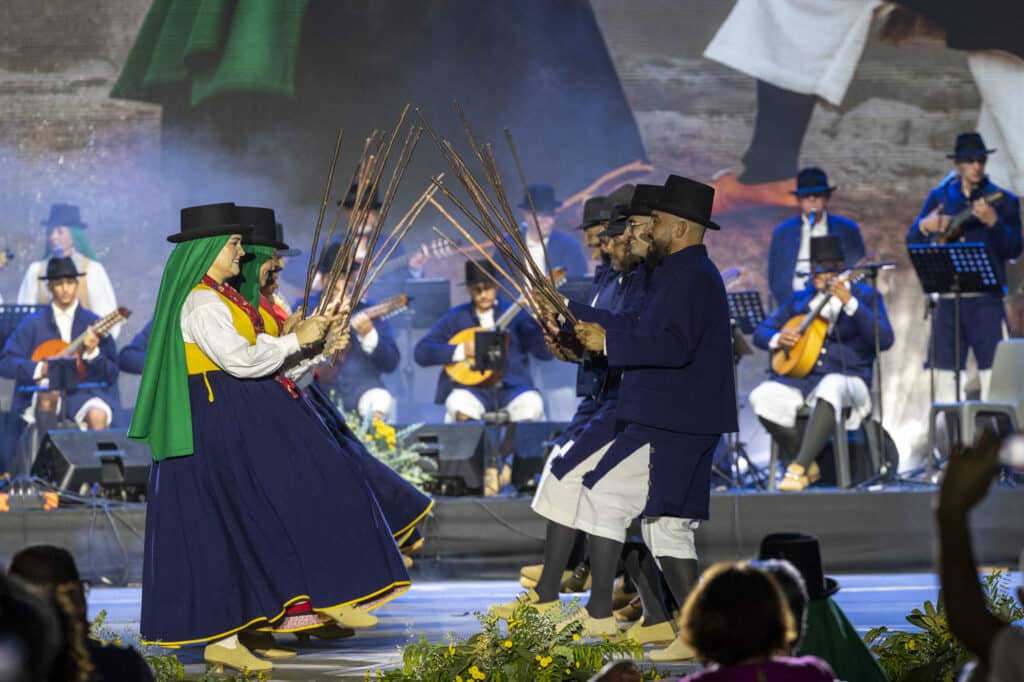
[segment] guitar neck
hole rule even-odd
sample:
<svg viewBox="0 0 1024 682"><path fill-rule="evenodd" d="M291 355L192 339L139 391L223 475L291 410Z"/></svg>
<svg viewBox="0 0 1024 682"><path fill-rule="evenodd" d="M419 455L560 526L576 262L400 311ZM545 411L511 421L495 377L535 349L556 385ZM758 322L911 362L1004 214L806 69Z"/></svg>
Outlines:
<svg viewBox="0 0 1024 682"><path fill-rule="evenodd" d="M404 296L397 296L357 311L366 315L372 319L376 319L386 315L405 305Z"/></svg>
<svg viewBox="0 0 1024 682"><path fill-rule="evenodd" d="M71 341L62 353L62 356L71 356L81 351L84 345L84 338L90 331L100 337L105 336L110 330L114 326L124 319L124 315L120 310L113 312L101 319L81 334Z"/></svg>

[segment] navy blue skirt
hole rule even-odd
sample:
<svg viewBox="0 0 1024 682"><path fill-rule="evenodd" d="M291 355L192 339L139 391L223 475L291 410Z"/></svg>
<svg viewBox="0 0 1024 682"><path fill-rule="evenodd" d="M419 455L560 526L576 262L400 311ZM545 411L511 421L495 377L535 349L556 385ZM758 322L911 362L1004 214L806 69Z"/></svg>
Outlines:
<svg viewBox="0 0 1024 682"><path fill-rule="evenodd" d="M342 444L343 448L355 454L368 483L379 503L393 535L403 548L421 538L420 534L413 533L416 525L426 516L433 504L431 499L405 480L396 472L368 451L348 426L343 416L318 384L314 382L303 393L327 427Z"/></svg>
<svg viewBox="0 0 1024 682"><path fill-rule="evenodd" d="M278 620L288 605L307 599L315 609L345 604L378 605L408 589L409 578L388 524L353 452L346 452L304 400L294 398L273 379L241 380L219 371L201 375L189 376L194 445L194 455L155 462L150 471L140 631L145 641L174 646L209 641L249 627Z"/></svg>

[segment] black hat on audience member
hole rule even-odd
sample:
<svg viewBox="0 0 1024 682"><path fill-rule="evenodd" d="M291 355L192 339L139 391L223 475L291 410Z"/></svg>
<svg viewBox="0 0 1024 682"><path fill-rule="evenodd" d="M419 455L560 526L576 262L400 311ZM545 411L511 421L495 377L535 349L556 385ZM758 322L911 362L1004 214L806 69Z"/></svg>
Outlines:
<svg viewBox="0 0 1024 682"><path fill-rule="evenodd" d="M468 260L465 265L465 284L468 286L479 283L489 284L493 286L498 277L495 267L488 261L480 261Z"/></svg>
<svg viewBox="0 0 1024 682"><path fill-rule="evenodd" d="M790 193L798 197L812 195L830 194L838 188L835 186L830 186L827 175L823 169L814 166L801 169L798 173L797 178L797 188Z"/></svg>
<svg viewBox="0 0 1024 682"><path fill-rule="evenodd" d="M786 559L799 571L805 582L809 599L814 600L826 599L838 592L840 587L837 581L825 575L821 555L820 544L817 537L801 533L778 533L768 535L762 539L758 555L758 560L773 559Z"/></svg>
<svg viewBox="0 0 1024 682"><path fill-rule="evenodd" d="M84 273L79 273L73 259L69 257L62 257L60 258L51 258L47 262L46 274L39 277L40 280L47 280L76 279L84 275Z"/></svg>
<svg viewBox="0 0 1024 682"><path fill-rule="evenodd" d="M819 264L834 263L845 263L845 256L843 246L840 238L836 235L824 235L810 238L810 259L812 266L818 272L835 271L836 267L825 268L819 267Z"/></svg>
<svg viewBox="0 0 1024 682"><path fill-rule="evenodd" d="M709 229L720 230L720 226L711 220L711 215L715 191L713 187L691 179L676 175L670 175L666 181L658 198L650 207L655 210L673 215L699 224Z"/></svg>
<svg viewBox="0 0 1024 682"><path fill-rule="evenodd" d="M168 242L177 243L214 236L237 234L248 234L252 230L251 226L241 224L238 217L237 206L232 202L192 206L181 209L180 216L180 232L167 237Z"/></svg>
<svg viewBox="0 0 1024 682"><path fill-rule="evenodd" d="M577 229L585 230L605 222L608 220L606 206L609 198L602 196L596 196L588 199L584 202L582 222Z"/></svg>

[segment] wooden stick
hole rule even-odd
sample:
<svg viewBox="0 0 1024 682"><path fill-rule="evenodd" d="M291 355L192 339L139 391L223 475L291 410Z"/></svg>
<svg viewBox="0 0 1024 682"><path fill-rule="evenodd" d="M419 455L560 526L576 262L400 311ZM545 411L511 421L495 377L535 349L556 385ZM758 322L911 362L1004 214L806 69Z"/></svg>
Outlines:
<svg viewBox="0 0 1024 682"><path fill-rule="evenodd" d="M514 301L517 297L495 277L491 273L484 270L484 274L495 284L497 288L501 289L509 299ZM431 229L439 235L442 239L455 246L458 244L435 226ZM474 260L467 255L464 255L467 262ZM485 251L478 247L478 249L482 255L487 255Z"/></svg>
<svg viewBox="0 0 1024 682"><path fill-rule="evenodd" d="M551 272L551 264L549 258L544 236L541 231L534 201L530 192L525 173L513 141L510 129L506 127L504 131L508 145L516 166L525 195L527 199L538 239L541 243L545 266L547 274Z"/></svg>
<svg viewBox="0 0 1024 682"><path fill-rule="evenodd" d="M310 259L308 267L300 317L305 317L311 287L314 274L314 262L321 229L331 188L345 130L339 128L326 181L313 238L313 243L310 253Z"/></svg>

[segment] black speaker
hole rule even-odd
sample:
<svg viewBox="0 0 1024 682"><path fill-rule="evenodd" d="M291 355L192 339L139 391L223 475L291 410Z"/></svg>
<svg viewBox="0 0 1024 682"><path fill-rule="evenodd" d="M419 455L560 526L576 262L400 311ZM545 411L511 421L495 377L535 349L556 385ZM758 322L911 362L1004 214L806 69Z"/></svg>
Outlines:
<svg viewBox="0 0 1024 682"><path fill-rule="evenodd" d="M105 494L141 496L145 495L152 454L147 444L129 439L125 431L110 430L100 431L70 430L49 430L41 444L31 470L32 474L52 483L61 489L76 493L96 483Z"/></svg>
<svg viewBox="0 0 1024 682"><path fill-rule="evenodd" d="M455 495L482 491L482 483L485 424L480 423L423 425L406 438L413 450L425 457L437 459L437 466L435 492L442 495Z"/></svg>
<svg viewBox="0 0 1024 682"><path fill-rule="evenodd" d="M518 422L507 425L511 433L513 458L512 471L512 483L519 490L529 489L535 486L544 467L547 457L553 446L553 441L568 425L564 422Z"/></svg>

